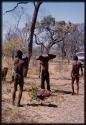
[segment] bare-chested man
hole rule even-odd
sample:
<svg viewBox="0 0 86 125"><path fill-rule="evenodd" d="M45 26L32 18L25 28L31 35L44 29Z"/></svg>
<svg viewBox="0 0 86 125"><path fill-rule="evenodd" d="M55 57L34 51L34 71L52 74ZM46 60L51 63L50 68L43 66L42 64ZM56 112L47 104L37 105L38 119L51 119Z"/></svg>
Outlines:
<svg viewBox="0 0 86 125"><path fill-rule="evenodd" d="M47 90L51 91L50 90L50 84L49 73L48 68L49 70L48 64L49 60L55 58L57 56L55 55L49 54L46 56L41 55L43 56L38 56L40 57L36 59L39 60L40 60L41 70L41 89L45 89L45 83L44 83L46 79L47 85Z"/></svg>
<svg viewBox="0 0 86 125"><path fill-rule="evenodd" d="M15 100L17 88L18 84L19 86L19 93L17 106L20 106L20 103L22 95L23 88L24 82L23 70L24 68L24 62L22 58L23 53L21 52L23 51L19 50L17 51L17 55L14 61L14 88L12 96L12 100L13 106L15 104Z"/></svg>
<svg viewBox="0 0 86 125"><path fill-rule="evenodd" d="M72 94L74 95L75 94L74 89L74 83L76 79L77 87L77 94L79 94L79 79L80 75L79 72L81 68L81 77L83 74L83 70L82 65L80 61L78 61L78 57L76 56L75 55L73 59L74 61L72 65L71 78L72 76Z"/></svg>

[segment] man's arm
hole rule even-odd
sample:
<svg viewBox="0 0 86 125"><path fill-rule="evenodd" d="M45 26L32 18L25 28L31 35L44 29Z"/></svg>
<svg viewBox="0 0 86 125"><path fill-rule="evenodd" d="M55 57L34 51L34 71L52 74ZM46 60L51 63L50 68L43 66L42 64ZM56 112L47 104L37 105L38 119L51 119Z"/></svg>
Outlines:
<svg viewBox="0 0 86 125"><path fill-rule="evenodd" d="M41 63L40 61L39 73L39 77L40 79L41 67Z"/></svg>
<svg viewBox="0 0 86 125"><path fill-rule="evenodd" d="M14 71L17 72L19 60L20 59L16 58L14 60Z"/></svg>
<svg viewBox="0 0 86 125"><path fill-rule="evenodd" d="M48 54L49 58L48 56L49 60L52 59L56 58L56 55L50 54Z"/></svg>
<svg viewBox="0 0 86 125"><path fill-rule="evenodd" d="M14 65L18 63L19 61L18 57L17 59L16 57L14 60Z"/></svg>
<svg viewBox="0 0 86 125"><path fill-rule="evenodd" d="M83 75L83 68L81 63L80 63L81 75L82 77Z"/></svg>
<svg viewBox="0 0 86 125"><path fill-rule="evenodd" d="M71 72L71 78L73 75L73 69Z"/></svg>
<svg viewBox="0 0 86 125"><path fill-rule="evenodd" d="M74 65L72 64L71 76L72 78L73 74L73 69Z"/></svg>
<svg viewBox="0 0 86 125"><path fill-rule="evenodd" d="M38 56L37 55L36 60L41 60L42 58L42 56Z"/></svg>

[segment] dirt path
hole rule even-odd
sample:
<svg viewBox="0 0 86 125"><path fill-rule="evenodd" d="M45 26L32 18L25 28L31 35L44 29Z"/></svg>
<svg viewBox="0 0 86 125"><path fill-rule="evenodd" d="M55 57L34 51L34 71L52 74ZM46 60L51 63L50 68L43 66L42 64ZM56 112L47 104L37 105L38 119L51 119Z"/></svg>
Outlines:
<svg viewBox="0 0 86 125"><path fill-rule="evenodd" d="M27 77L25 80L24 90L21 102L22 106L23 107L20 107L12 106L11 97L12 96L13 84L8 83L8 82L2 85L2 122L11 123L9 122L18 123L84 123L84 81L82 77L80 80L80 94L78 95L74 95L74 97L71 93L71 81L69 76L69 72L65 72L64 75L65 73L63 80L61 77L57 77L55 76L56 72L53 71L51 75L50 83L51 83L52 96L51 96L43 101L37 100L32 100L30 94L31 84L34 83L35 83L38 88L40 87L40 80L37 75L33 76L29 76L30 78ZM50 71L54 70L55 67L51 67L50 70ZM68 77L70 79L64 79ZM18 95L18 92L17 93Z"/></svg>

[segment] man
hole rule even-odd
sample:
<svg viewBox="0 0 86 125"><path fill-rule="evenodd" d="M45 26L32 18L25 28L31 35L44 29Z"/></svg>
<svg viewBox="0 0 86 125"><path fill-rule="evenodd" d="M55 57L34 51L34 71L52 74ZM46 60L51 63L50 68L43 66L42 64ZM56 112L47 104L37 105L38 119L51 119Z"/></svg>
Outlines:
<svg viewBox="0 0 86 125"><path fill-rule="evenodd" d="M12 100L13 106L15 104L15 100L17 88L18 84L19 86L19 90L18 101L17 106L20 106L20 103L22 95L24 82L23 70L24 68L24 62L22 58L23 53L21 52L23 51L19 50L17 52L16 58L14 60L14 88L12 96Z"/></svg>
<svg viewBox="0 0 86 125"><path fill-rule="evenodd" d="M50 59L52 59L56 57L56 55L49 54L47 55L43 55L38 57L37 60L40 60L41 70L41 89L45 89L45 84L44 83L46 79L47 85L47 90L51 91L50 88L50 84L49 73L48 69L49 69L48 63Z"/></svg>
<svg viewBox="0 0 86 125"><path fill-rule="evenodd" d="M74 89L74 83L76 80L77 86L77 94L79 94L79 79L80 75L79 72L81 68L81 76L83 76L83 70L81 62L78 61L78 57L75 55L73 59L74 60L72 66L71 76L72 78L72 94L74 95L75 94Z"/></svg>

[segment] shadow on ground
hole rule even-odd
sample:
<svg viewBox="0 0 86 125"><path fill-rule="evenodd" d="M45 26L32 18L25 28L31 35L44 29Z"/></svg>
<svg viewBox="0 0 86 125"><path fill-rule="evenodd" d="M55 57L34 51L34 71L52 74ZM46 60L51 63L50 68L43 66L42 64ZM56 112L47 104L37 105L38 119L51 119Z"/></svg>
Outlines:
<svg viewBox="0 0 86 125"><path fill-rule="evenodd" d="M33 103L30 103L26 104L20 104L18 107L31 106L35 107L40 106L52 107L56 108L59 107L55 104L49 103L48 104L44 103L38 103L40 104ZM16 104L15 106L17 106Z"/></svg>
<svg viewBox="0 0 86 125"><path fill-rule="evenodd" d="M68 94L72 94L72 92L70 91L60 90L56 90L53 92L57 93Z"/></svg>
<svg viewBox="0 0 86 125"><path fill-rule="evenodd" d="M44 106L57 108L58 106L54 104L49 103L49 104L42 103L38 104L32 103L34 104L27 104L27 106L34 106L32 107L39 106Z"/></svg>

